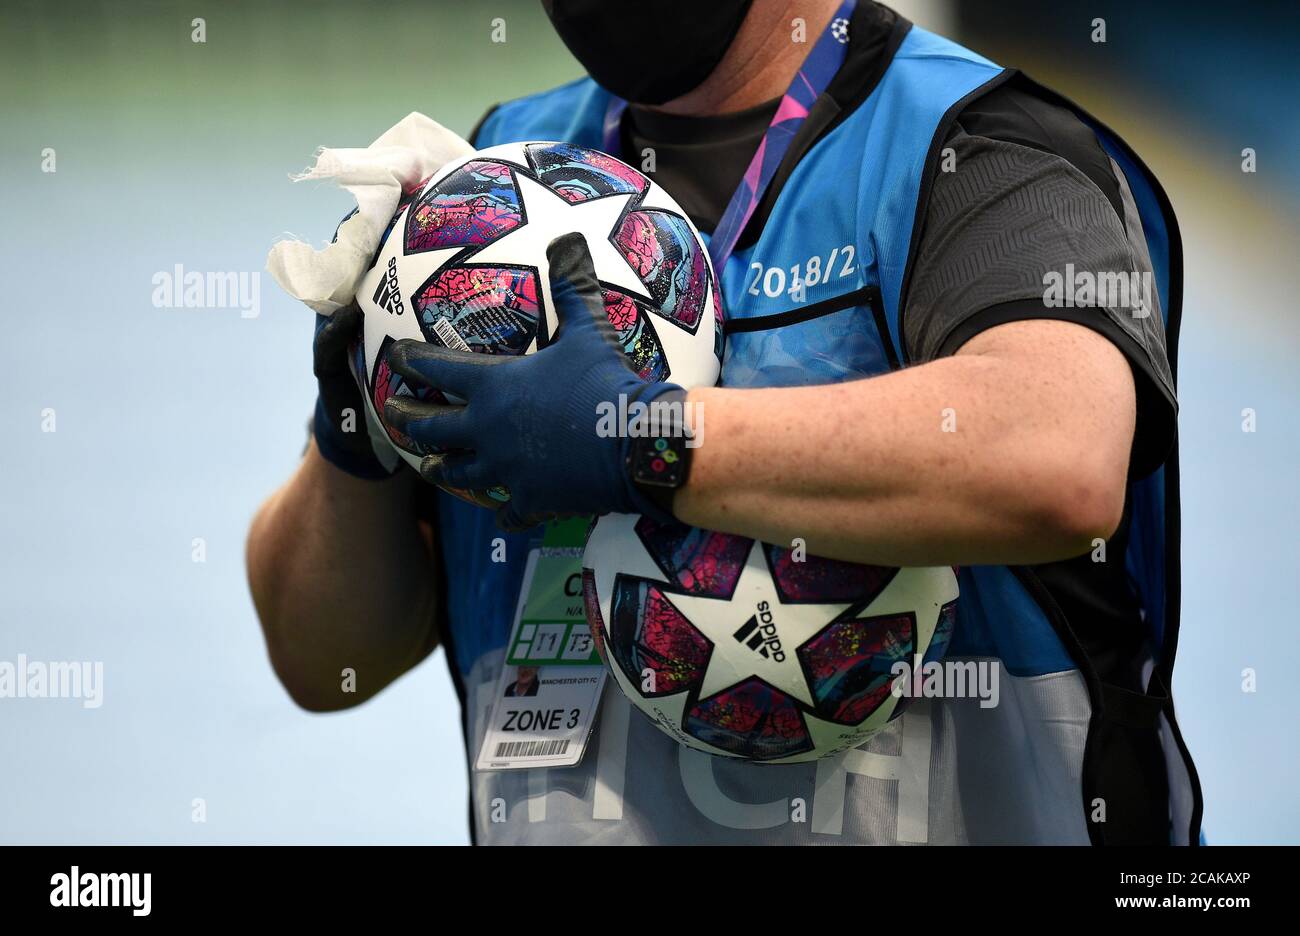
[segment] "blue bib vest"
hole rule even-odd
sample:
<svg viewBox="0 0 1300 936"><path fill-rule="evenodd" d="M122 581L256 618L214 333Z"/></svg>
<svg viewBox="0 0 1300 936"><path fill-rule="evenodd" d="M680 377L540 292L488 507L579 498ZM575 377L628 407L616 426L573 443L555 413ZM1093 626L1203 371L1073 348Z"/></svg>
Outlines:
<svg viewBox="0 0 1300 936"><path fill-rule="evenodd" d="M1178 615L1176 455L1152 475L1130 486L1131 532L1126 564L1149 631L1145 695L1103 683L1032 568L976 567L961 570L957 623L947 658L997 662L1001 688L998 706L983 709L977 699L921 699L864 747L813 764L777 766L733 762L682 748L633 710L613 685L607 686L590 749L576 768L471 774L472 833L479 843L1103 843L1118 837L1106 827L1106 740L1134 723L1158 736L1167 771L1170 843L1194 843L1199 839L1200 801L1194 770L1179 734L1169 693ZM805 153L783 187L756 242L736 251L719 275L728 322L722 385L736 387L798 386L864 378L907 365L902 307L924 194L938 164L942 130L965 103L1013 74L940 36L912 27L869 97ZM530 546L529 534L501 534L489 512L439 494L438 528L445 573L443 639L461 700L471 762L481 742ZM608 95L587 78L554 90L501 105L487 117L474 142L481 147L522 140L558 140L599 148ZM1132 190L1147 240L1173 362L1181 297L1181 249L1174 216L1157 182L1122 141L1092 118L1042 88L1041 95L1074 109L1093 129ZM489 561L497 537L506 539L506 562Z"/></svg>

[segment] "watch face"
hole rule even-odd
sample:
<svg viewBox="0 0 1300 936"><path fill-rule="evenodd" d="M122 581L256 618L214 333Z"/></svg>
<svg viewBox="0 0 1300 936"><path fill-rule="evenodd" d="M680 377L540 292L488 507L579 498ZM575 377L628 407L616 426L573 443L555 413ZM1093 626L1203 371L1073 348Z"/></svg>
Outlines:
<svg viewBox="0 0 1300 936"><path fill-rule="evenodd" d="M672 488L679 487L683 481L685 465L685 440L681 438L669 439L660 437L639 440L633 449L633 481L638 484Z"/></svg>

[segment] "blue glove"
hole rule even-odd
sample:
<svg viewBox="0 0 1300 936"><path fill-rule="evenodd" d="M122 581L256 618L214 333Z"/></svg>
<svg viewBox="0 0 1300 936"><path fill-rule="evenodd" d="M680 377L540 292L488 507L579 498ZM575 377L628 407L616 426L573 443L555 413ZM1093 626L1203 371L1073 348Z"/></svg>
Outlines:
<svg viewBox="0 0 1300 936"><path fill-rule="evenodd" d="M504 484L511 500L498 510L498 524L507 529L524 529L546 515L596 515L608 512L647 513L662 520L666 514L633 485L626 464L630 439L597 434L600 403L618 404L619 396L648 403L663 393L682 390L672 383L644 383L630 365L606 316L601 290L584 237L575 233L556 238L547 248L551 290L558 320L557 337L546 347L526 356L504 356L453 350L416 340L399 340L390 353L390 366L407 380L444 390L467 400L464 406L426 403L409 396L390 397L385 406L385 422L419 442L453 453L425 456L420 470L426 480L464 489L484 489Z"/></svg>
<svg viewBox="0 0 1300 936"><path fill-rule="evenodd" d="M349 363L353 341L358 337L362 319L361 309L353 304L328 316L317 314L313 350L313 369L318 381L318 396L311 428L319 451L327 461L351 475L365 479L380 479L390 477L400 464L396 453L375 435L381 431L372 426L360 387Z"/></svg>

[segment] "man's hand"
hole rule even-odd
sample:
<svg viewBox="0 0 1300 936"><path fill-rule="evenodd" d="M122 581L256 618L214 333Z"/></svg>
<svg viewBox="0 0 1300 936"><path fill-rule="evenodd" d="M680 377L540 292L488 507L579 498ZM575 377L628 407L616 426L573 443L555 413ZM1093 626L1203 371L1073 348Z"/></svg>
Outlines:
<svg viewBox="0 0 1300 936"><path fill-rule="evenodd" d="M598 435L598 405L617 402L620 395L647 403L676 385L643 382L629 363L606 316L602 296L585 240L577 233L556 238L548 247L551 291L559 324L555 341L530 356L502 356L451 350L416 340L398 341L390 355L391 368L409 381L441 389L467 400L465 406L432 404L406 396L388 398L384 416L390 425L421 443L453 452L444 456L426 456L420 470L425 479L463 489L484 489L504 484L512 499L498 511L498 522L507 529L520 529L546 514L659 513L632 485L625 464L628 439Z"/></svg>
<svg viewBox="0 0 1300 936"><path fill-rule="evenodd" d="M361 329L362 313L356 303L337 311L331 316L317 315L313 352L313 369L318 381L318 397L313 422L313 433L322 456L333 465L354 476L366 479L390 478L399 465L398 455L380 438L382 431L369 416L358 381L349 363L350 347Z"/></svg>

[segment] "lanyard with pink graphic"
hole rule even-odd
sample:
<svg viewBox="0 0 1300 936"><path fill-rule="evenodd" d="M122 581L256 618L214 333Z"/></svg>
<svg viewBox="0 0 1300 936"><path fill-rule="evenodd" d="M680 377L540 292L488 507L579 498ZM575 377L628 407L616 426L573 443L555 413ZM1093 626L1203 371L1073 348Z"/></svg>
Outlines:
<svg viewBox="0 0 1300 936"><path fill-rule="evenodd" d="M845 0L804 61L778 106L776 112L741 181L709 241L709 251L716 274L720 276L741 234L771 182L797 131L807 117L812 105L829 84L844 62L848 39L848 21L857 0ZM620 148L620 123L628 102L613 97L606 111L603 128L603 148L606 153L618 154Z"/></svg>

